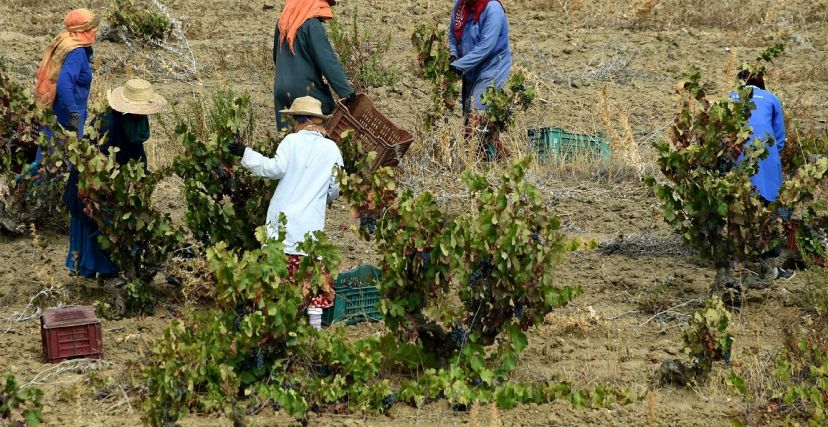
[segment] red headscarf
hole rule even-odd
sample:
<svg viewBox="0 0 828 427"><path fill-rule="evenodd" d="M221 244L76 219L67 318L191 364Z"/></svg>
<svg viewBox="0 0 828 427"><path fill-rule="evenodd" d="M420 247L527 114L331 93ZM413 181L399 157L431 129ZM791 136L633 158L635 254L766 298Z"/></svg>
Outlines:
<svg viewBox="0 0 828 427"><path fill-rule="evenodd" d="M65 31L56 36L48 46L45 52L41 63L36 73L35 99L40 106L46 108L52 107L56 94L56 84L60 72L67 55L73 50L79 47L86 47L94 44L96 33L100 20L94 13L86 9L77 9L68 13L64 19Z"/></svg>
<svg viewBox="0 0 828 427"><path fill-rule="evenodd" d="M501 0L459 0L459 2L455 16L454 27L454 31L456 39L459 44L465 27L470 18L472 18L474 22L478 22L482 14L490 1L497 1L502 4Z"/></svg>
<svg viewBox="0 0 828 427"><path fill-rule="evenodd" d="M278 27L280 35L279 40L279 44L287 41L290 51L294 53L294 41L298 30L305 21L312 18L317 18L330 19L333 17L330 5L327 0L287 0L278 21Z"/></svg>

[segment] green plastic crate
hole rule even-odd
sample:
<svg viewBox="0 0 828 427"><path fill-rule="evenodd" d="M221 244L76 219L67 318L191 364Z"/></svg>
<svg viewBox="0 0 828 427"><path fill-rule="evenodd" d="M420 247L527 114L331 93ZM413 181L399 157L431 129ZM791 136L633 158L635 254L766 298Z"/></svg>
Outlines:
<svg viewBox="0 0 828 427"><path fill-rule="evenodd" d="M578 156L586 156L592 159L599 160L609 159L611 155L611 151L608 145L601 136L596 135L580 134L567 132L559 128L543 128L541 129L529 129L528 134L530 146L536 150L541 158L547 157L551 155L559 159L570 160Z"/></svg>
<svg viewBox="0 0 828 427"><path fill-rule="evenodd" d="M322 315L322 324L327 325L335 323L345 323L349 325L360 323L366 321L378 321L382 319L378 308L379 298L379 292L375 283L381 279L381 270L371 265L366 264L347 272L340 273L337 277L334 284L335 298L333 306L325 309Z"/></svg>

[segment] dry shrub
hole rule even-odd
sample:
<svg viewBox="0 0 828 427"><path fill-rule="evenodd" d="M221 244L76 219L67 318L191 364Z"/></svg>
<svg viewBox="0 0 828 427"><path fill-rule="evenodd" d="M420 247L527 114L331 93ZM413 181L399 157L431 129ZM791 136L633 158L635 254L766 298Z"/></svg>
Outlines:
<svg viewBox="0 0 828 427"><path fill-rule="evenodd" d="M652 29L659 30L684 27L705 28L716 28L724 30L744 30L747 26L759 24L763 22L768 1L726 2L714 2L703 0L646 0L633 5L631 13L632 19L626 26L644 29Z"/></svg>
<svg viewBox="0 0 828 427"><path fill-rule="evenodd" d="M216 284L215 279L209 270L206 258L202 254L204 253L203 248L189 248L178 251L176 255L169 260L166 267L167 281L180 287L181 293L187 301L198 303L202 303L214 301L216 297Z"/></svg>
<svg viewBox="0 0 828 427"><path fill-rule="evenodd" d="M738 69L737 60L737 54L735 49L731 49L724 67L722 73L721 79L719 83L719 89L722 93L726 93L733 89L736 82Z"/></svg>
<svg viewBox="0 0 828 427"><path fill-rule="evenodd" d="M549 313L544 319L544 329L553 335L557 334L582 336L590 332L596 328L602 328L606 327L607 323L590 305L585 309L578 308L574 310L556 311Z"/></svg>
<svg viewBox="0 0 828 427"><path fill-rule="evenodd" d="M645 165L640 152L632 129L630 125L628 113L618 105L614 105L609 102L607 92L606 84L598 93L598 116L605 130L610 135L609 144L614 158L621 161L624 164L636 170L640 176L645 171ZM613 121L613 117L617 121L617 125Z"/></svg>

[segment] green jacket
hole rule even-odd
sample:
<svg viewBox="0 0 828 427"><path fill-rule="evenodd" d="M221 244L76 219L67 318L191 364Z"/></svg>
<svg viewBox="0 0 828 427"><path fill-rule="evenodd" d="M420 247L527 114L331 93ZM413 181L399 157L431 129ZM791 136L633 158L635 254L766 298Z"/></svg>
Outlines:
<svg viewBox="0 0 828 427"><path fill-rule="evenodd" d="M305 21L298 30L294 43L294 54L290 50L287 42L279 44L280 32L276 25L273 54L276 73L274 83L274 99L277 127L281 129L286 126L279 111L290 106L294 99L304 96L311 96L321 101L323 114L331 114L336 106L331 93L331 87L339 96L344 98L354 92L346 77L342 66L331 46L321 19L316 18Z"/></svg>

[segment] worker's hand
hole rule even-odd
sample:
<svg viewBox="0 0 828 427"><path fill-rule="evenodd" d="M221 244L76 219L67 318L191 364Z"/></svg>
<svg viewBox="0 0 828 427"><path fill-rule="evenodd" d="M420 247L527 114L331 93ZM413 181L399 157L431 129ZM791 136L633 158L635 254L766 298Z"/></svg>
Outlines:
<svg viewBox="0 0 828 427"><path fill-rule="evenodd" d="M352 93L347 96L348 97L343 98L342 102L347 106L350 106L356 102L357 96L356 92L352 92Z"/></svg>
<svg viewBox="0 0 828 427"><path fill-rule="evenodd" d="M456 67L453 65L449 65L449 70L455 73L457 76L462 77L464 72L460 69Z"/></svg>
<svg viewBox="0 0 828 427"><path fill-rule="evenodd" d="M237 139L233 141L235 142L229 144L228 147L228 151L232 154L239 157L243 157L244 153L245 153L246 147L244 144L240 143L238 139Z"/></svg>
<svg viewBox="0 0 828 427"><path fill-rule="evenodd" d="M450 55L449 60L450 64L451 63L455 62L458 58L456 55Z"/></svg>
<svg viewBox="0 0 828 427"><path fill-rule="evenodd" d="M69 120L67 125L65 128L70 131L76 132L79 130L80 126L80 113L75 112L71 112L70 114L69 112Z"/></svg>

